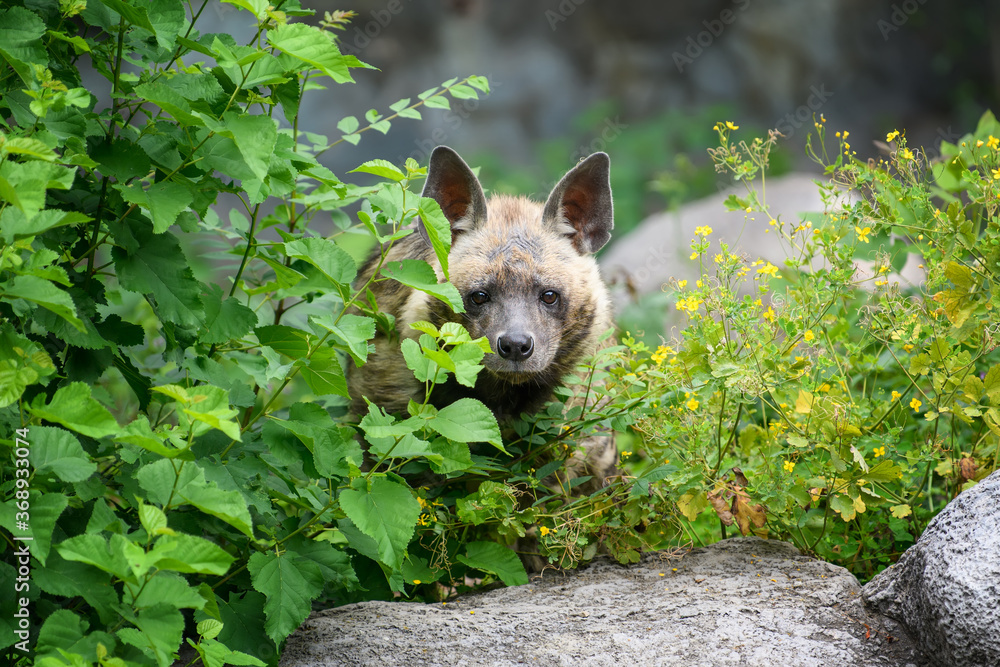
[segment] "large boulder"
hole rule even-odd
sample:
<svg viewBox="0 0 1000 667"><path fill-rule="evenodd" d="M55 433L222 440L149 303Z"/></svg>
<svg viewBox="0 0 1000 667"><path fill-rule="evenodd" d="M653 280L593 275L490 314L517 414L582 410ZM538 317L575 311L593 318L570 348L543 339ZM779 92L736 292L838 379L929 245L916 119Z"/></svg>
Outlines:
<svg viewBox="0 0 1000 667"><path fill-rule="evenodd" d="M1000 470L995 472L954 499L932 520L914 546L907 550L896 564L880 573L863 588L863 598L869 608L899 621L908 628L925 654L937 664L949 667L1000 666Z"/></svg>
<svg viewBox="0 0 1000 667"><path fill-rule="evenodd" d="M281 662L282 667L349 665L609 665L749 665L898 667L924 664L907 635L894 622L868 613L860 602L858 581L845 569L807 557L787 543L740 537L682 554L649 553L637 564L625 567L604 559L576 572L545 572L528 585L495 590L442 604L368 602L317 612L289 640Z"/></svg>

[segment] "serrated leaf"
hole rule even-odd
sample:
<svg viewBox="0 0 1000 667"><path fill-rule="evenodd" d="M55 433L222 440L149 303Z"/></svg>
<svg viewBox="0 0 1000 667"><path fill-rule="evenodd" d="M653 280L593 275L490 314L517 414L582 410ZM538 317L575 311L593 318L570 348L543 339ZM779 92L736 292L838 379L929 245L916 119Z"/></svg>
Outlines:
<svg viewBox="0 0 1000 667"><path fill-rule="evenodd" d="M268 31L268 42L274 47L318 69L338 83L354 82L348 68L363 66L355 57L342 55L331 36L318 28L301 23L289 23Z"/></svg>
<svg viewBox="0 0 1000 667"><path fill-rule="evenodd" d="M61 424L69 429L93 438L99 438L116 433L121 429L109 411L96 400L91 397L91 388L83 382L74 382L57 390L50 401L46 405L44 393L35 397L28 410L38 418Z"/></svg>
<svg viewBox="0 0 1000 667"><path fill-rule="evenodd" d="M287 256L302 259L320 270L325 277L335 284L345 286L350 284L357 275L357 264L351 256L334 242L324 238L311 237L284 243L284 250Z"/></svg>
<svg viewBox="0 0 1000 667"><path fill-rule="evenodd" d="M365 363L368 357L369 347L368 341L375 337L376 323L371 317L348 314L343 314L338 321L330 314L313 317L310 321L331 333L334 340L345 347L352 358L359 367Z"/></svg>
<svg viewBox="0 0 1000 667"><path fill-rule="evenodd" d="M11 6L0 13L0 55L7 61L22 80L25 86L31 86L34 81L31 65L47 66L48 62L48 54L41 40L45 32L45 24L37 14L23 7Z"/></svg>
<svg viewBox="0 0 1000 667"><path fill-rule="evenodd" d="M30 519L27 531L19 529L15 524L16 512L21 511L16 506L13 498L5 504L0 503L0 524L13 535L28 538L25 542L31 553L43 566L47 563L56 522L68 505L68 497L59 493L44 493L40 495L32 493L30 508ZM34 435L37 430L36 426L30 430L36 447L38 442Z"/></svg>
<svg viewBox="0 0 1000 667"><path fill-rule="evenodd" d="M209 296L203 298L205 317L205 332L199 337L203 342L216 345L239 339L249 333L257 323L258 319L255 312L241 303L234 297L230 297L222 301L217 296Z"/></svg>
<svg viewBox="0 0 1000 667"><path fill-rule="evenodd" d="M305 365L300 366L300 373L312 392L318 396L323 396L332 394L350 398L344 370L338 357L332 348L321 348L315 352Z"/></svg>
<svg viewBox="0 0 1000 667"><path fill-rule="evenodd" d="M76 307L69 293L54 284L49 280L33 275L18 275L0 286L0 297L7 300L22 299L35 303L64 319L80 332L85 332L85 328L82 322L76 314Z"/></svg>
<svg viewBox="0 0 1000 667"><path fill-rule="evenodd" d="M383 265L382 274L396 280L405 285L415 288L439 299L447 304L457 313L464 313L464 305L457 289L450 282L439 283L436 275L430 265L421 260L408 259L398 262L388 262Z"/></svg>
<svg viewBox="0 0 1000 667"><path fill-rule="evenodd" d="M166 603L181 609L185 608L200 609L204 608L206 601L196 588L189 585L185 579L178 575L170 572L159 572L153 576L140 588L125 588L123 602L138 609L155 606L160 603ZM137 593L137 597L132 596Z"/></svg>
<svg viewBox="0 0 1000 667"><path fill-rule="evenodd" d="M902 519L912 514L912 508L907 504L901 504L899 505L895 505L890 508L891 513L895 518Z"/></svg>
<svg viewBox="0 0 1000 667"><path fill-rule="evenodd" d="M525 569L520 559L514 551L496 542L487 542L479 541L466 544L465 549L466 553L457 555L457 560L471 567L497 575L507 586L526 585L529 581Z"/></svg>
<svg viewBox="0 0 1000 667"><path fill-rule="evenodd" d="M32 237L54 228L88 222L93 218L78 212L69 212L56 209L48 209L40 211L30 219L17 207L6 207L0 214L0 239L7 243L24 238Z"/></svg>
<svg viewBox="0 0 1000 667"><path fill-rule="evenodd" d="M96 470L97 466L86 453L77 438L66 430L52 427L39 426L32 429L32 437L34 444L30 451L30 460L37 474L53 473L65 482L80 482L90 477Z"/></svg>
<svg viewBox="0 0 1000 667"><path fill-rule="evenodd" d="M123 289L145 295L153 301L157 312L163 320L194 328L199 325L203 316L200 295L205 289L195 277L176 237L170 233L154 234L149 230L136 230L135 237L138 246L134 252L128 253L117 245L111 250L119 282Z"/></svg>
<svg viewBox="0 0 1000 667"><path fill-rule="evenodd" d="M499 427L493 412L477 399L469 398L461 398L442 409L432 418L427 421L428 427L445 437L460 442L486 442L507 453L503 446Z"/></svg>
<svg viewBox="0 0 1000 667"><path fill-rule="evenodd" d="M229 554L217 545L207 539L181 533L171 535L164 535L158 539L157 546L173 546L153 564L161 570L170 570L182 573L198 573L222 576L227 572L235 557Z"/></svg>
<svg viewBox="0 0 1000 667"><path fill-rule="evenodd" d="M865 473L862 477L869 481L886 483L897 481L902 470L893 461L886 459L878 463Z"/></svg>
<svg viewBox="0 0 1000 667"><path fill-rule="evenodd" d="M420 216L420 222L434 250L446 280L450 279L448 259L452 242L451 226L440 207L439 203L431 198L421 197L418 207L418 212Z"/></svg>
<svg viewBox="0 0 1000 667"><path fill-rule="evenodd" d="M829 499L830 507L839 514L840 514L844 522L848 522L854 519L857 513L854 500L846 495L836 494Z"/></svg>
<svg viewBox="0 0 1000 667"><path fill-rule="evenodd" d="M248 560L248 567L254 589L266 595L264 610L266 618L265 628L268 636L277 644L299 627L311 611L311 602L322 590L322 577L317 566L309 561L297 560L294 552L287 551L280 555L270 552L266 553L256 552Z"/></svg>
<svg viewBox="0 0 1000 667"><path fill-rule="evenodd" d="M139 611L137 615L132 621L138 629L130 628L121 629L116 633L123 641L143 650L152 651L160 667L170 667L181 643L185 623L181 612L173 605L166 603L160 603Z"/></svg>
<svg viewBox="0 0 1000 667"><path fill-rule="evenodd" d="M133 579L126 559L121 547L127 540L119 535L112 536L115 541L116 547L112 547L105 538L97 534L82 534L68 539L54 546L61 557L67 560L81 562L96 567L126 581Z"/></svg>
<svg viewBox="0 0 1000 667"><path fill-rule="evenodd" d="M996 365L989 369L986 373L983 379L983 389L991 403L996 404L1000 404L1000 365Z"/></svg>
<svg viewBox="0 0 1000 667"><path fill-rule="evenodd" d="M399 570L406 555L406 548L413 535L420 513L420 507L411 490L403 485L379 477L372 480L367 492L350 489L342 491L339 497L341 507L349 518L361 532L375 540L378 547L380 561L394 570Z"/></svg>
<svg viewBox="0 0 1000 667"><path fill-rule="evenodd" d="M306 356L310 350L309 336L306 332L283 325L269 325L261 327L257 327L254 331L260 343L292 359L299 359Z"/></svg>

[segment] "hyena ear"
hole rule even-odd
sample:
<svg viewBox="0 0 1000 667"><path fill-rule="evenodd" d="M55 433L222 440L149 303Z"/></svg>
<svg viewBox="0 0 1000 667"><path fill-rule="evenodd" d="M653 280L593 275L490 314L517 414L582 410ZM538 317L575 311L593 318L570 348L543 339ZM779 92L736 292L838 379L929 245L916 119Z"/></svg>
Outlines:
<svg viewBox="0 0 1000 667"><path fill-rule="evenodd" d="M607 153L597 152L582 161L562 178L549 195L543 210L543 223L558 227L568 225L566 232L573 240L574 245L581 254L594 253L606 244L613 228L613 208L610 181L610 161Z"/></svg>
<svg viewBox="0 0 1000 667"><path fill-rule="evenodd" d="M438 146L432 152L422 196L432 198L437 201L451 226L453 234L472 229L485 220L487 209L486 200L480 183L465 161L453 150L445 146ZM422 220L418 224L419 230L425 241L430 242Z"/></svg>

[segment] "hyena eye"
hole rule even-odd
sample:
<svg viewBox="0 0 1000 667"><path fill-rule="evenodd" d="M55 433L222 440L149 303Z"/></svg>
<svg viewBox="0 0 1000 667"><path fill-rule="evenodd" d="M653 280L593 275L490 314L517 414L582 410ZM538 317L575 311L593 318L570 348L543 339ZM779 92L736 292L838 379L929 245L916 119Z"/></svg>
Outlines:
<svg viewBox="0 0 1000 667"><path fill-rule="evenodd" d="M552 290L547 290L541 294L540 298L542 302L548 305L554 305L559 299L559 295L556 291Z"/></svg>
<svg viewBox="0 0 1000 667"><path fill-rule="evenodd" d="M481 305L489 301L490 297L486 292L482 291L476 291L470 294L469 298L472 303L476 305Z"/></svg>

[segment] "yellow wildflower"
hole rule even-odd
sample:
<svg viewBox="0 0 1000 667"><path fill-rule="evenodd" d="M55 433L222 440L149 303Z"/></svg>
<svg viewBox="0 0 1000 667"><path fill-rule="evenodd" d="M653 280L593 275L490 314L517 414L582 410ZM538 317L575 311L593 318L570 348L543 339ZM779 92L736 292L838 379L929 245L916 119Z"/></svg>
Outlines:
<svg viewBox="0 0 1000 667"><path fill-rule="evenodd" d="M712 234L713 230L710 226L698 226L695 230L695 234L701 236L708 236Z"/></svg>
<svg viewBox="0 0 1000 667"><path fill-rule="evenodd" d="M697 251L695 252L693 252L689 257L690 260L695 260L698 258L699 254Z"/></svg>
<svg viewBox="0 0 1000 667"><path fill-rule="evenodd" d="M867 226L863 228L855 225L855 230L859 240L862 242L867 243L869 242L869 238L868 238L871 233L871 228Z"/></svg>
<svg viewBox="0 0 1000 667"><path fill-rule="evenodd" d="M918 412L922 404L922 402L916 398L914 398L910 401L909 406L915 411L913 412Z"/></svg>
<svg viewBox="0 0 1000 667"><path fill-rule="evenodd" d="M992 169L991 171L993 180L1000 180L1000 169Z"/></svg>
<svg viewBox="0 0 1000 667"><path fill-rule="evenodd" d="M884 446L882 447L876 447L874 450L874 456L877 458L885 456L886 451Z"/></svg>
<svg viewBox="0 0 1000 667"><path fill-rule="evenodd" d="M891 394L891 400L895 402L896 401L900 398L901 398L902 394L894 390Z"/></svg>
<svg viewBox="0 0 1000 667"><path fill-rule="evenodd" d="M996 150L1000 145L1000 139L990 134L986 143L987 147Z"/></svg>
<svg viewBox="0 0 1000 667"><path fill-rule="evenodd" d="M815 338L815 337L814 333L810 330L806 330L803 335L803 339L807 342L812 342Z"/></svg>
<svg viewBox="0 0 1000 667"><path fill-rule="evenodd" d="M678 281L678 287L683 290L686 286L688 282L687 280L682 280Z"/></svg>
<svg viewBox="0 0 1000 667"><path fill-rule="evenodd" d="M793 472L795 466L795 462L789 460L785 460L783 464L784 470L789 473Z"/></svg>
<svg viewBox="0 0 1000 667"><path fill-rule="evenodd" d="M886 139L886 143L891 142L898 138L900 134L898 130L895 130L887 134Z"/></svg>
<svg viewBox="0 0 1000 667"><path fill-rule="evenodd" d="M725 124L726 127L731 130L738 130L739 126L734 124L730 121L726 121Z"/></svg>
<svg viewBox="0 0 1000 667"><path fill-rule="evenodd" d="M691 411L696 411L700 404L695 398L691 398L690 400L685 403L685 406Z"/></svg>
<svg viewBox="0 0 1000 667"><path fill-rule="evenodd" d="M781 278L778 274L778 268L774 265L769 262L766 262L765 266L757 269L757 273L767 275L776 278Z"/></svg>
<svg viewBox="0 0 1000 667"><path fill-rule="evenodd" d="M905 160L913 160L914 156L913 152L907 148L903 148L899 153L900 157Z"/></svg>

